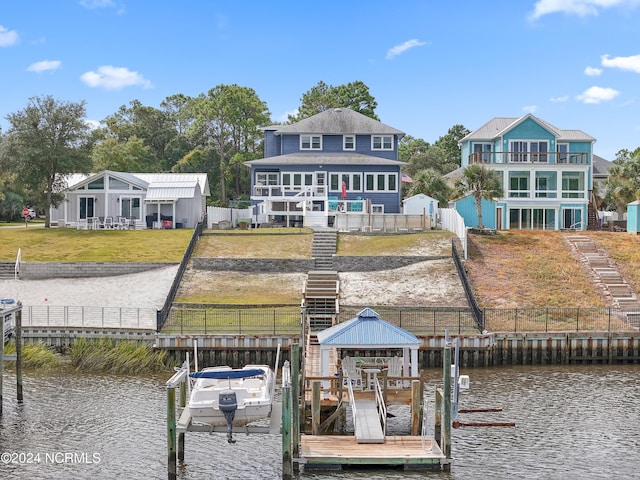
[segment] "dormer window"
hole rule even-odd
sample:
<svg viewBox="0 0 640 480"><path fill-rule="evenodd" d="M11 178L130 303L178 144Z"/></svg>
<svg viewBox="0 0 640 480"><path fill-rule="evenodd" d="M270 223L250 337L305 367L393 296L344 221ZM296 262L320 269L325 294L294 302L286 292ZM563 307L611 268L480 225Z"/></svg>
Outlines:
<svg viewBox="0 0 640 480"><path fill-rule="evenodd" d="M347 151L351 151L355 150L356 139L355 135L344 135L343 138L343 150Z"/></svg>
<svg viewBox="0 0 640 480"><path fill-rule="evenodd" d="M300 135L300 150L322 150L322 135Z"/></svg>
<svg viewBox="0 0 640 480"><path fill-rule="evenodd" d="M387 135L383 136L379 135L372 135L371 140L372 144L371 149L374 150L393 150L393 140L391 135Z"/></svg>

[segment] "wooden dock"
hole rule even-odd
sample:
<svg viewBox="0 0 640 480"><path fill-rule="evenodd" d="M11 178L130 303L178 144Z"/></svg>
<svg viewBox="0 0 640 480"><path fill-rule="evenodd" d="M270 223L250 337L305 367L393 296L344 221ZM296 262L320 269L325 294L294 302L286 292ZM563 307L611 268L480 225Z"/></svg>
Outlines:
<svg viewBox="0 0 640 480"><path fill-rule="evenodd" d="M301 435L300 463L307 466L354 465L383 465L435 467L449 463L449 461L435 442L425 438L424 447L420 436L386 436L383 444L358 444L354 436L319 435L320 436Z"/></svg>

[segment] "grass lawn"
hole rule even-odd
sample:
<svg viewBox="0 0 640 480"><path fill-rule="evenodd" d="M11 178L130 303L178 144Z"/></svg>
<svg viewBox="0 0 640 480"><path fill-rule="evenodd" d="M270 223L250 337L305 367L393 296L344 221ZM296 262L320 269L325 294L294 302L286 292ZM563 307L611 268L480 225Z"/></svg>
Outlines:
<svg viewBox="0 0 640 480"><path fill-rule="evenodd" d="M134 230L102 230L98 231L57 228L39 228L0 228L0 261L15 261L19 249L21 249L22 260L28 262L173 262L180 262L193 233L192 229Z"/></svg>
<svg viewBox="0 0 640 480"><path fill-rule="evenodd" d="M452 235L449 231L434 230L426 232L414 234L386 235L363 235L343 234L338 236L337 255L348 256L410 255L414 254L419 255L424 253L425 248L429 250L428 255L438 256L445 255L451 255L451 241Z"/></svg>

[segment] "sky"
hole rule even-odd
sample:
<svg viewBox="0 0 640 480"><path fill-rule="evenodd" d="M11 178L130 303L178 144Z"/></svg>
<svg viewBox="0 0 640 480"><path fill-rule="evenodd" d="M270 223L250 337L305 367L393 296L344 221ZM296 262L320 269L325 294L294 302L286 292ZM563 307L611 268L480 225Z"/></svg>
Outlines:
<svg viewBox="0 0 640 480"><path fill-rule="evenodd" d="M320 81L334 86L362 80L378 103L376 112L382 122L431 144L457 123L473 131L494 117L518 117L531 113L561 129L579 129L596 138L594 153L612 161L619 150L640 147L640 0L378 0L354 1L150 0L3 0L0 9L0 126L5 133L10 126L5 116L26 108L30 97L50 95L62 102L86 102L87 121L99 122L134 100L157 109L166 97L179 93L195 97L217 86L235 84L253 89L267 105L273 121L283 121L299 107L301 96Z"/></svg>

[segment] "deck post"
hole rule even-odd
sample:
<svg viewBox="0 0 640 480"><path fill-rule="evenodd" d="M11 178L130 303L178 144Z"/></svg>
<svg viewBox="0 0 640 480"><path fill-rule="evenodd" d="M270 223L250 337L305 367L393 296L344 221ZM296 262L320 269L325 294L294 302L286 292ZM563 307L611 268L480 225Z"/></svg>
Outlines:
<svg viewBox="0 0 640 480"><path fill-rule="evenodd" d="M321 386L321 382L317 380L312 382L312 403L311 407L312 415L312 435L318 435L319 433L320 422Z"/></svg>
<svg viewBox="0 0 640 480"><path fill-rule="evenodd" d="M284 382L282 389L282 467L282 480L289 480L293 478L293 462L291 450L292 441L291 436L292 429L298 428L296 425L292 424L292 407L291 409L292 400L291 383Z"/></svg>
<svg viewBox="0 0 640 480"><path fill-rule="evenodd" d="M452 394L451 361L452 357L450 344L447 344L444 349L443 367L444 401L443 417L442 421L444 433L443 438L443 447L442 449L447 459L451 459L451 442L452 416L452 411L451 392ZM445 471L450 471L451 465L446 463L444 466Z"/></svg>
<svg viewBox="0 0 640 480"><path fill-rule="evenodd" d="M291 412L292 418L291 422L293 426L292 431L292 458L297 459L299 458L300 437L300 420L300 406L300 351L299 344L291 344L291 393L292 401ZM298 469L298 463L297 462L293 465L296 472Z"/></svg>
<svg viewBox="0 0 640 480"><path fill-rule="evenodd" d="M15 319L16 323L15 327L16 355L16 370L17 392L17 402L23 402L23 392L22 369L22 304L20 300L17 303L18 308L15 314Z"/></svg>
<svg viewBox="0 0 640 480"><path fill-rule="evenodd" d="M4 335L3 336L3 340L0 346L0 417L2 416L3 404L3 387L4 353ZM4 327L4 323L0 328L4 329ZM4 321L1 317L0 321ZM3 329L3 335L4 331Z"/></svg>
<svg viewBox="0 0 640 480"><path fill-rule="evenodd" d="M443 398L443 394L441 389L437 388L435 394L435 409L434 426L434 435L435 439L440 449L442 446L442 414Z"/></svg>
<svg viewBox="0 0 640 480"><path fill-rule="evenodd" d="M182 462L184 461L185 437L185 433L181 431L178 435L177 453L178 459ZM186 381L180 382L180 391L179 404L182 409L184 409L186 405Z"/></svg>
<svg viewBox="0 0 640 480"><path fill-rule="evenodd" d="M420 435L421 425L421 401L422 397L421 384L420 380L411 380L411 435L416 436Z"/></svg>
<svg viewBox="0 0 640 480"><path fill-rule="evenodd" d="M176 447L176 422L175 399L175 388L169 386L167 389L167 456L168 478L170 480L176 480L177 476Z"/></svg>

